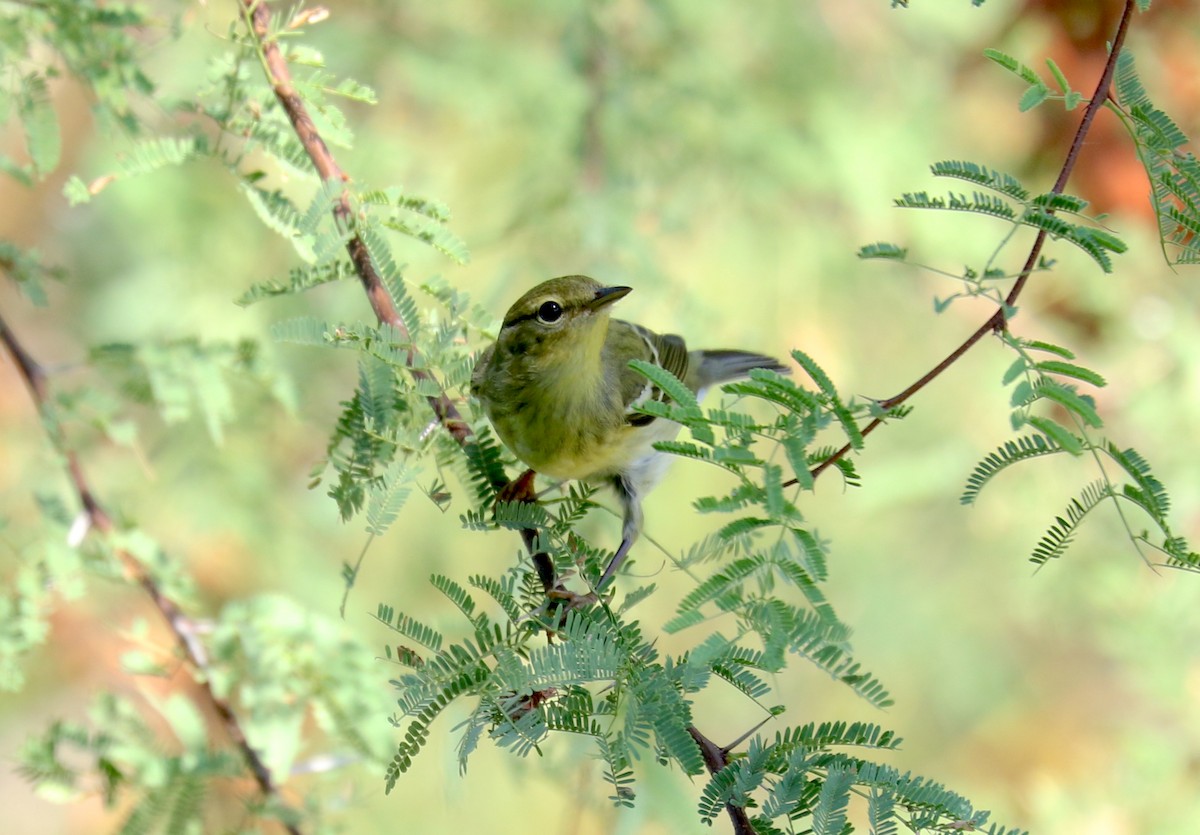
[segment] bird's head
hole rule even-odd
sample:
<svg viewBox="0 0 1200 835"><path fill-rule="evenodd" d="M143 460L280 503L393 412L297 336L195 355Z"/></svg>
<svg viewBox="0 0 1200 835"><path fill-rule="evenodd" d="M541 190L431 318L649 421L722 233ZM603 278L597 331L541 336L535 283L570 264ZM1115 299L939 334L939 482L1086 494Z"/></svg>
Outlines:
<svg viewBox="0 0 1200 835"><path fill-rule="evenodd" d="M629 293L632 288L623 286L606 286L586 276L574 275L551 279L540 284L523 295L507 312L500 332L498 349L514 355L520 354L541 364L580 366L599 361L607 330L611 305Z"/></svg>

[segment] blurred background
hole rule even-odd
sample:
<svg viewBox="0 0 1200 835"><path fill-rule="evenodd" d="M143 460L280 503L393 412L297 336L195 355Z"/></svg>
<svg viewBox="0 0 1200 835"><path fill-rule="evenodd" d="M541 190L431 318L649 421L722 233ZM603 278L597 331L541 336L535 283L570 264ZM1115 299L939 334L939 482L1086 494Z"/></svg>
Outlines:
<svg viewBox="0 0 1200 835"><path fill-rule="evenodd" d="M1008 230L999 221L897 210L890 201L904 191L945 190L927 174L934 161L964 158L1021 176L1032 190L1049 190L1081 114L1053 103L1019 114L1020 82L981 57L995 46L1040 69L1049 55L1085 95L1098 76L1121 3L1035 0L1020 3L914 2L907 11L864 0L745 4L461 0L418 4L364 0L330 4L331 17L305 35L334 71L374 87L379 106L347 106L356 145L334 153L355 180L433 197L447 204L473 259L463 267L415 244L397 245L413 281L440 275L499 316L522 291L548 276L579 272L635 287L619 314L694 343L783 354L795 345L816 359L847 395L892 396L929 369L991 313L986 305L960 301L938 316L932 301L959 288L930 272L854 258L858 246L881 239L909 246L911 259L952 271L983 264ZM801 505L832 549L829 597L854 632L857 657L891 689L896 705L882 714L799 661L777 683L787 725L832 719L877 721L907 740L887 761L949 785L1005 823L1039 833L1192 833L1200 816L1200 579L1145 566L1109 507L1099 507L1064 560L1036 572L1026 558L1044 530L1095 472L1087 460L1034 461L1003 474L971 509L957 501L974 463L1012 435L1001 377L1012 357L988 339L913 401L914 415L873 435L858 462L864 486L849 491L830 476ZM96 489L110 507L139 524L197 576L208 611L264 593L287 598L323 618L338 618L342 563L354 560L366 540L362 521L341 525L332 500L306 484L356 376L352 354L269 343L271 323L308 312L336 322L371 319L360 289L350 282L243 309L232 303L251 282L282 276L297 262L288 244L263 227L222 167L207 161L112 185L91 205L70 209L60 192L68 173L99 177L128 143L93 124L84 93L67 81L53 90L65 137L62 171L36 190L0 181L0 236L34 248L68 275L41 309L0 283L0 312L64 390L107 384L102 371L79 366L92 344L185 336L263 340L265 359L291 378L291 410L247 387L220 445L198 419L166 425L150 411L132 413L139 440L121 447L84 426L70 427ZM1173 495L1176 530L1200 543L1200 334L1195 271L1167 267L1157 242L1144 176L1116 118L1101 112L1071 183L1131 246L1110 276L1066 244L1049 245L1056 270L1033 278L1014 330L1068 346L1110 382L1096 394L1110 439L1143 452ZM641 769L637 809L614 813L597 764L566 740L523 762L484 747L458 777L452 712L434 727L434 741L388 798L378 765L341 770L313 785L343 803L345 831L487 832L654 833L707 831L693 814L701 785L653 767ZM59 716L81 721L96 690L111 687L136 699L149 685L119 671L137 621L155 616L133 590L98 581L54 613L47 651L36 653L24 691L0 694L0 761L10 770L25 738ZM425 580L436 569L460 580L517 558L517 542L461 531L462 500L445 512L418 497L369 553L339 629L370 658L390 639L370 615L384 601L457 635L462 623ZM11 361L0 361L0 570L6 577L43 533L33 494L65 492L64 480ZM1194 135L1200 91L1200 21L1193 3L1159 1L1136 19L1128 42L1153 99ZM144 59L165 95L187 97L223 47L234 3L192 5L180 40L147 30ZM671 551L686 548L720 520L694 518L689 501L726 485L699 465L680 460L647 504L648 534ZM97 799L63 807L46 802L12 773L0 781L0 806L13 833L92 833L114 827ZM744 700L714 690L697 704L697 724L719 743L738 736L762 715ZM687 586L662 569L663 593L641 605L644 624L661 624ZM379 661L376 734L385 755L397 741L387 721L390 667ZM619 523L599 515L584 527L596 543L616 542ZM1032 237L1017 235L998 263L1016 271ZM647 551L637 568L657 572L662 559ZM663 641L664 651L686 647L687 633Z"/></svg>

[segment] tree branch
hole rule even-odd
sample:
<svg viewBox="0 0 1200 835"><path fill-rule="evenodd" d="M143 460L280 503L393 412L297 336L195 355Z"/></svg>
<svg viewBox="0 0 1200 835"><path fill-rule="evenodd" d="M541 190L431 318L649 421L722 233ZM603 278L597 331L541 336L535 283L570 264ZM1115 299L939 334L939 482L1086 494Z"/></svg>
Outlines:
<svg viewBox="0 0 1200 835"><path fill-rule="evenodd" d="M939 376L957 361L986 334L1007 329L1009 317L1005 311L1014 307L1036 265L1048 234L1045 229L1039 230L1017 280L1002 305L965 340L932 369L901 392L880 402L880 407L887 410L902 404ZM1136 0L1126 0L1123 12L1112 40L1109 55L1099 80L1082 117L1063 164L1051 192L1055 194L1062 194L1080 153L1095 116L1108 99L1117 60L1128 30ZM811 470L811 475L814 479L852 450L851 444L846 444ZM861 432L864 437L872 432L884 421L880 418L873 418ZM787 486L797 483L793 479Z"/></svg>
<svg viewBox="0 0 1200 835"><path fill-rule="evenodd" d="M728 764L728 749L718 746L693 726L689 726L688 731L698 745L706 766L711 774L715 775ZM754 831L744 807L730 803L726 803L726 810L732 822L735 835L754 835Z"/></svg>
<svg viewBox="0 0 1200 835"><path fill-rule="evenodd" d="M248 24L258 44L272 89L322 182L348 182L350 178L341 169L317 129L292 81L287 61L270 31L271 12L266 0L242 0ZM411 343L407 330L361 236L354 232L347 243L347 251L378 321L396 329L405 341ZM474 433L449 397L444 392L438 395L429 395L427 399L439 423L461 444L465 445ZM355 218L349 190L344 188L333 210L336 221L341 229L354 230ZM435 380L429 372L413 367L415 349L410 348L408 354L409 371L417 380Z"/></svg>
<svg viewBox="0 0 1200 835"><path fill-rule="evenodd" d="M238 749L262 794L282 803L281 791L264 762L250 744L236 714L228 701L217 696L210 683L207 651L200 639L196 623L164 592L145 565L131 551L114 547L113 552L121 562L126 577L141 586L165 621L183 655L195 672L193 679L202 699L220 719L228 736ZM97 499L86 478L76 452L68 443L61 425L52 413L46 372L25 349L0 316L0 340L13 358L30 394L51 443L64 459L68 475L89 527L107 537L115 532L115 524ZM300 835L301 830L291 823L284 823L285 830L294 835Z"/></svg>

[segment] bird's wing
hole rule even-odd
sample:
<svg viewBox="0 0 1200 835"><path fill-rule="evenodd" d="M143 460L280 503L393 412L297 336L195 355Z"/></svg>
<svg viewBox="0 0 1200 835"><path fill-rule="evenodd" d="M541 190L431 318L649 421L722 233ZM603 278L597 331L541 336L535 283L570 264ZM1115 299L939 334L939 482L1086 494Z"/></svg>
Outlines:
<svg viewBox="0 0 1200 835"><path fill-rule="evenodd" d="M675 335L660 335L638 325L614 319L609 328L625 329L624 333L616 334L618 343L634 347L636 357L658 365L682 380L686 379L689 363L688 351L682 337ZM649 400L667 400L665 393L642 375L623 364L619 370L622 398L626 411L626 421L635 426L642 426L653 422L654 417L634 412L635 407Z"/></svg>

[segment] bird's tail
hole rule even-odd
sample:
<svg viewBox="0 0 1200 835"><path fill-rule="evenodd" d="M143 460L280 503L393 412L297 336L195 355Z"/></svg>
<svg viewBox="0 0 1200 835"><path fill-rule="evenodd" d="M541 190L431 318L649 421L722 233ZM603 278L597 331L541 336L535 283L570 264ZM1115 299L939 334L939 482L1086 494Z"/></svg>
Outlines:
<svg viewBox="0 0 1200 835"><path fill-rule="evenodd" d="M791 374L791 369L772 357L745 351L733 350L704 350L696 352L701 355L697 370L700 386L706 388L712 385L731 381L747 376L750 370L758 368L767 369L783 374Z"/></svg>

